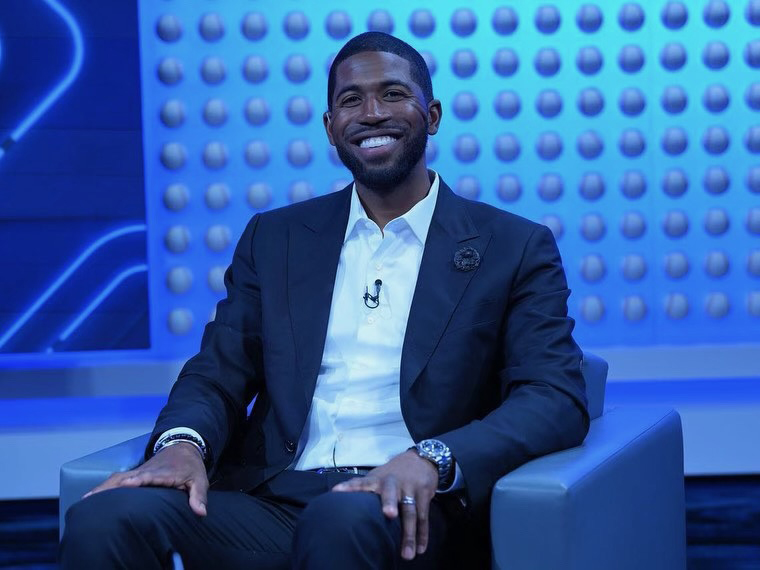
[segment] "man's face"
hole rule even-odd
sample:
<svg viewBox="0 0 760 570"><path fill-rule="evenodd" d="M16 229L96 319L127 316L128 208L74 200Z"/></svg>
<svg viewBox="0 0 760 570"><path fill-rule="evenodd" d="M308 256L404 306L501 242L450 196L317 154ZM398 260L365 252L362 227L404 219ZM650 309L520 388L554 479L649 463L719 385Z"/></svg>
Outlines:
<svg viewBox="0 0 760 570"><path fill-rule="evenodd" d="M346 59L336 69L334 91L332 95L332 111L324 114L324 123L330 143L334 145L340 158L359 183L371 189L380 191L391 190L403 181L424 156L428 135L437 133L441 115L441 104L436 99L427 104L421 89L411 78L408 61L392 53L371 51L357 54Z"/></svg>

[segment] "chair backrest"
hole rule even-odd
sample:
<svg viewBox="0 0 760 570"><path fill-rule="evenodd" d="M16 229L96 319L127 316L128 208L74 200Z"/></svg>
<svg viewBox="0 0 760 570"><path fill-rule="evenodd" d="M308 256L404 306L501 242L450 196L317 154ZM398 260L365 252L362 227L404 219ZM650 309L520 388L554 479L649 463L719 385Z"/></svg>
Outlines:
<svg viewBox="0 0 760 570"><path fill-rule="evenodd" d="M601 358L585 351L583 355L582 371L586 386L586 391L588 402L589 415L592 420L602 415L603 410L608 369L608 363Z"/></svg>

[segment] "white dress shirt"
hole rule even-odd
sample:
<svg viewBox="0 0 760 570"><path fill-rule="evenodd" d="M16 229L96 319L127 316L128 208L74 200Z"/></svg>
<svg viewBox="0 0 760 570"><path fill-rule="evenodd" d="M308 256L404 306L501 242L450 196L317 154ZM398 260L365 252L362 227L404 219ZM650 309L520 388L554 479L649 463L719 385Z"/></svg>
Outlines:
<svg viewBox="0 0 760 570"><path fill-rule="evenodd" d="M400 362L407 322L423 252L438 193L439 179L437 173L428 194L403 215L388 222L382 230L367 216L354 186L345 236L338 264L322 361L306 426L299 443L299 450L294 469L305 470L328 466L379 466L415 444L402 418L400 403ZM374 295L376 279L382 280L378 305L375 309L367 307L362 297L366 291Z"/></svg>

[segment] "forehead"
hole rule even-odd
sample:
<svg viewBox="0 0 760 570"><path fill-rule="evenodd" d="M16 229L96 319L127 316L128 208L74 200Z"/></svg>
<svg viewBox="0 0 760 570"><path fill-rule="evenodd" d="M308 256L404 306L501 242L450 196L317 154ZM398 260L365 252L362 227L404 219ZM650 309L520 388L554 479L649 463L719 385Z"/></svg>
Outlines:
<svg viewBox="0 0 760 570"><path fill-rule="evenodd" d="M369 87L373 85L387 84L391 82L406 84L414 88L419 89L411 74L409 61L393 53L377 51L368 51L359 53L349 57L338 65L335 75L335 94L348 87Z"/></svg>

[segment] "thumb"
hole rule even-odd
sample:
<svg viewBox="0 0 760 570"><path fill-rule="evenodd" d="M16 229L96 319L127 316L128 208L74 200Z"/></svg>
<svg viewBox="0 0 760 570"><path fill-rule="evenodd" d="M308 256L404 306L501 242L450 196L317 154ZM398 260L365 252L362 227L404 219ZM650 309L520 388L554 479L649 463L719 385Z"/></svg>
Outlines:
<svg viewBox="0 0 760 570"><path fill-rule="evenodd" d="M207 516L207 503L208 481L204 473L200 478L189 481L189 504L192 511L199 516Z"/></svg>

